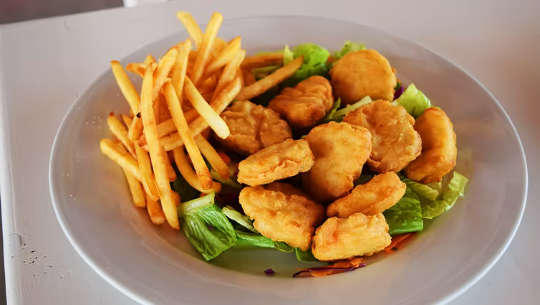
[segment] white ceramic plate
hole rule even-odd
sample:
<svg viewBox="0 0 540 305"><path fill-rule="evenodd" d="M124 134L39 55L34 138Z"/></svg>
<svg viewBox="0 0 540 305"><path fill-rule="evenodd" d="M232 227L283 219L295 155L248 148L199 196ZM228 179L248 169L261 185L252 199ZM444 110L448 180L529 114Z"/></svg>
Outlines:
<svg viewBox="0 0 540 305"><path fill-rule="evenodd" d="M241 35L248 52L279 49L285 44L293 45L305 42L314 42L333 50L337 49L347 40L362 42L384 54L398 71L398 76L405 85L413 81L437 106L441 106L454 122L458 141L459 153L457 169L471 178L467 194L452 210L428 224L423 232L403 250L356 271L324 278L306 279L290 279L290 271L299 266L292 255L270 250L258 250L228 253L212 264L204 262L180 233L151 225L144 213L131 205L128 190L121 171L115 164L99 153L98 140L109 135L106 125L106 116L111 111L127 113L128 109L117 88L111 73L107 71L73 104L60 127L52 150L50 164L50 190L55 212L66 235L83 259L114 286L141 303L172 304L357 304L360 300L364 304L429 304L448 301L469 287L493 265L507 247L519 224L525 205L527 178L525 159L519 138L510 120L498 102L479 82L447 60L418 45L369 27L346 22L319 18L288 16L247 18L226 21L219 35L226 38ZM143 47L122 62L141 61L148 52L158 56L173 44L186 38L185 32ZM273 277L266 277L262 271L270 266L279 273Z"/></svg>

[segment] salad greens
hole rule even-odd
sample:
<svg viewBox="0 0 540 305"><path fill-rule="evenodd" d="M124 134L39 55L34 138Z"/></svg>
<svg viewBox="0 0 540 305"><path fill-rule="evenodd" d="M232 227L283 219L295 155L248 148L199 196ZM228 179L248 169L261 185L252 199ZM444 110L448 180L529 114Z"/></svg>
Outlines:
<svg viewBox="0 0 540 305"><path fill-rule="evenodd" d="M283 52L283 64L285 65L297 57L303 56L304 61L302 65L286 82L286 86L294 86L299 82L313 75L326 75L328 71L328 68L326 64L330 54L328 50L318 45L311 43L299 44L291 50L288 46L285 46Z"/></svg>
<svg viewBox="0 0 540 305"><path fill-rule="evenodd" d="M331 55L334 57L334 60L337 60L341 58L348 53L361 50L365 50L366 48L365 44L350 42L352 41L345 41L345 42L341 50L335 52Z"/></svg>
<svg viewBox="0 0 540 305"><path fill-rule="evenodd" d="M258 233L254 233L239 231L241 230L236 230L237 237L237 241L234 246L237 248L272 248L283 252L289 253L295 250L291 247L283 242L274 242L269 238L265 237Z"/></svg>
<svg viewBox="0 0 540 305"><path fill-rule="evenodd" d="M371 103L373 101L368 95L357 102L346 106L340 109L338 109L341 103L339 98L336 100L332 109L322 120L323 122L336 121L338 122L343 120L343 119L348 113L353 111L359 108L364 105Z"/></svg>
<svg viewBox="0 0 540 305"><path fill-rule="evenodd" d="M432 106L430 101L421 91L416 88L414 84L410 84L407 88L401 95L401 96L393 102L404 107L407 111L411 115L416 118L422 114L426 109Z"/></svg>
<svg viewBox="0 0 540 305"><path fill-rule="evenodd" d="M432 201L437 199L440 193L440 190L434 188L426 184L423 184L404 177L403 176L402 180L407 186L407 188L409 188L421 197Z"/></svg>
<svg viewBox="0 0 540 305"><path fill-rule="evenodd" d="M295 251L296 259L301 262L311 262L318 261L313 255L310 248L306 251L303 251L298 248L295 248Z"/></svg>
<svg viewBox="0 0 540 305"><path fill-rule="evenodd" d="M186 201L199 197L199 192L195 189L183 178L181 174L177 171L177 179L173 182L171 183L171 187L175 192L179 194L182 199Z"/></svg>
<svg viewBox="0 0 540 305"><path fill-rule="evenodd" d="M186 236L195 249L208 261L216 257L236 244L237 240L236 233L232 225L227 218L218 207L214 204L215 194L211 193L203 197L198 198L182 203L178 208L182 228Z"/></svg>
<svg viewBox="0 0 540 305"><path fill-rule="evenodd" d="M423 225L422 212L420 200L417 194L407 187L405 195L401 198L399 202L385 211L383 213L389 226L389 234L393 235L421 231L423 230Z"/></svg>
<svg viewBox="0 0 540 305"><path fill-rule="evenodd" d="M242 226L244 228L252 232L257 233L257 232L253 225L251 220L245 215L239 212L230 206L226 206L222 208L222 212L230 219L234 221L238 224Z"/></svg>
<svg viewBox="0 0 540 305"><path fill-rule="evenodd" d="M455 171L454 170L453 176L448 183L446 191L443 192L440 199L429 201L422 202L422 208L423 218L432 219L442 214L452 208L455 203L460 197L464 196L465 188L468 182L468 178Z"/></svg>

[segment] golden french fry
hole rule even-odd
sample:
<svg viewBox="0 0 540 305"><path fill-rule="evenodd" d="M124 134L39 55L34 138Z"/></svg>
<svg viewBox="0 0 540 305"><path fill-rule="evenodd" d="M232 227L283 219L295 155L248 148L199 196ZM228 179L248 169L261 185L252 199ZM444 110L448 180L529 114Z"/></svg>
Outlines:
<svg viewBox="0 0 540 305"><path fill-rule="evenodd" d="M248 86L256 82L256 80L251 70L252 69L242 69L243 76L244 82L244 86Z"/></svg>
<svg viewBox="0 0 540 305"><path fill-rule="evenodd" d="M156 62L155 58L150 54L148 54L145 59L144 62L144 64L148 66L149 64L154 63Z"/></svg>
<svg viewBox="0 0 540 305"><path fill-rule="evenodd" d="M241 89L241 81L239 77L238 77L220 92L216 98L212 103L212 107L216 113L220 114L235 98ZM166 151L172 150L183 145L183 141L178 133L174 133L160 139L161 144ZM209 124L201 117L199 117L189 124L189 128L194 136L199 134L207 128Z"/></svg>
<svg viewBox="0 0 540 305"><path fill-rule="evenodd" d="M241 45L241 37L236 37L230 41L220 52L213 61L210 62L206 68L204 75L207 76L217 71L224 66L234 58L237 53L240 49Z"/></svg>
<svg viewBox="0 0 540 305"><path fill-rule="evenodd" d="M146 65L142 63L130 63L126 65L126 70L133 73L138 75L141 77L145 76L144 75L145 67Z"/></svg>
<svg viewBox="0 0 540 305"><path fill-rule="evenodd" d="M130 126L132 122L132 118L124 114L121 115L122 119L122 120L127 127L129 128L129 126Z"/></svg>
<svg viewBox="0 0 540 305"><path fill-rule="evenodd" d="M219 175L223 179L229 179L230 175L229 167L210 143L200 134L194 138L195 142L202 153L211 166Z"/></svg>
<svg viewBox="0 0 540 305"><path fill-rule="evenodd" d="M136 207L145 207L146 203L145 197L145 193L139 181L129 172L123 169L128 185L130 192L132 197L133 203Z"/></svg>
<svg viewBox="0 0 540 305"><path fill-rule="evenodd" d="M140 113L136 115L135 115L130 126L129 127L128 134L128 138L133 142L134 142L139 139L142 133L143 126L142 125L142 121L140 117Z"/></svg>
<svg viewBox="0 0 540 305"><path fill-rule="evenodd" d="M200 46L203 38L203 36L202 32L200 28L190 13L184 11L181 11L177 12L177 17L183 24L190 36L194 41L196 46Z"/></svg>
<svg viewBox="0 0 540 305"><path fill-rule="evenodd" d="M187 151L191 159L196 172L202 187L202 188L207 189L211 187L212 183L212 179L209 171L199 149L195 143L187 122L184 117L181 105L177 97L173 87L168 81L164 87L164 92L169 109L178 132L180 135L185 145Z"/></svg>
<svg viewBox="0 0 540 305"><path fill-rule="evenodd" d="M164 121L163 121L157 125L158 134L160 138L173 132L176 131L176 128L172 119L172 118Z"/></svg>
<svg viewBox="0 0 540 305"><path fill-rule="evenodd" d="M251 69L259 67L263 67L273 65L278 65L282 64L283 60L283 55L280 51L280 53L270 53L252 56L246 57L242 64L242 68L247 69Z"/></svg>
<svg viewBox="0 0 540 305"><path fill-rule="evenodd" d="M221 138L225 138L229 136L230 131L226 123L214 110L206 101L202 96L190 79L191 78L186 77L185 82L185 88L184 92L187 98L193 106L201 116L208 124L216 134L218 136Z"/></svg>
<svg viewBox="0 0 540 305"><path fill-rule="evenodd" d="M278 69L264 78L246 87L244 87L237 97L238 100L248 100L261 94L265 92L273 87L277 85L284 80L291 76L299 69L303 62L303 57L298 57L286 65Z"/></svg>
<svg viewBox="0 0 540 305"><path fill-rule="evenodd" d="M204 33L202 41L198 49L198 53L195 61L192 73L190 75L192 80L194 84L198 84L201 78L209 58L210 53L213 47L216 36L219 29L221 25L223 20L223 16L218 12L213 13L207 26Z"/></svg>
<svg viewBox="0 0 540 305"><path fill-rule="evenodd" d="M160 59L157 67L155 79L153 83L152 100L153 101L157 99L160 90L168 76L172 68L175 63L178 52L177 48L172 48L167 51L165 55Z"/></svg>
<svg viewBox="0 0 540 305"><path fill-rule="evenodd" d="M173 152L175 163L181 174L184 179L194 188L199 191L203 193L208 193L213 191L218 193L221 189L221 184L217 182L213 181L211 187L206 189L201 186L200 182L187 157L183 147L177 147Z"/></svg>
<svg viewBox="0 0 540 305"><path fill-rule="evenodd" d="M182 91L183 93L184 80L186 75L189 57L191 49L191 40L187 40L178 47L178 53L175 64L172 71L172 75L171 79L178 99L181 101L183 97Z"/></svg>
<svg viewBox="0 0 540 305"><path fill-rule="evenodd" d="M156 184L152 171L152 167L150 158L147 151L143 149L135 143L135 149L140 172L142 176L143 186L147 194L155 201L159 200L159 191Z"/></svg>
<svg viewBox="0 0 540 305"><path fill-rule="evenodd" d="M119 149L117 144L110 139L102 139L100 142L100 148L101 152L112 160L125 170L134 176L137 180L142 181L142 176L139 169L137 161L126 151Z"/></svg>
<svg viewBox="0 0 540 305"><path fill-rule="evenodd" d="M146 204L147 212L152 223L156 225L160 225L164 223L165 221L165 216L162 209L161 205L157 201L152 199L147 193L146 195Z"/></svg>
<svg viewBox="0 0 540 305"><path fill-rule="evenodd" d="M173 167L170 159L169 156L166 151L162 149L164 156L165 163L167 171L167 175L169 179L170 183L171 182L175 181L177 177L176 172Z"/></svg>
<svg viewBox="0 0 540 305"><path fill-rule="evenodd" d="M217 84L217 78L215 75L211 75L202 81L201 82L199 86L199 90L202 92L213 92Z"/></svg>
<svg viewBox="0 0 540 305"><path fill-rule="evenodd" d="M136 90L133 84L124 70L121 64L118 61L114 60L110 62L112 71L120 90L127 101L134 115L138 112L140 101L139 95Z"/></svg>
<svg viewBox="0 0 540 305"><path fill-rule="evenodd" d="M142 84L141 97L141 115L144 128L143 131L147 142L156 182L160 195L160 199L166 219L170 226L175 229L180 229L179 224L175 198L170 187L170 182L168 176L166 161L164 160L165 154L159 142L159 138L157 132L157 125L152 105L154 83L153 74L157 65L153 63L146 69Z"/></svg>
<svg viewBox="0 0 540 305"><path fill-rule="evenodd" d="M129 139L128 136L128 131L127 129L121 121L112 113L110 113L107 119L107 123L109 128L113 134L127 149L132 155L135 155L135 153L133 145Z"/></svg>
<svg viewBox="0 0 540 305"><path fill-rule="evenodd" d="M236 77L239 68L241 63L245 57L245 50L240 50L236 55L232 61L227 64L223 70L218 82L214 91L213 98L229 83Z"/></svg>

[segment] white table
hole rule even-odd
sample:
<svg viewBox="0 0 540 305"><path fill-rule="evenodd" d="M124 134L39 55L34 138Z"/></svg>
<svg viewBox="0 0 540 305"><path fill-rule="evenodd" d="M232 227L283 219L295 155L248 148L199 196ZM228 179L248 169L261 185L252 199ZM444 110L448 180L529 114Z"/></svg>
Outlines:
<svg viewBox="0 0 540 305"><path fill-rule="evenodd" d="M126 9L118 9L0 26L0 63L1 137L0 158L2 211L7 297L9 304L134 304L131 300L117 291L90 269L75 252L60 229L52 210L48 190L48 157L54 134L67 108L100 73L107 69L109 60L121 58L143 45L178 31L181 26L173 14L179 9L191 11L198 20L205 22L213 10L218 10L227 18L252 15L291 14L324 16L343 19L375 26L419 43L449 58L473 74L497 96L517 125L528 156L530 187L528 204L522 224L508 251L490 272L471 289L455 300L451 304L538 304L539 296L540 265L537 258L540 248L536 235L540 230L540 192L537 182L540 177L540 118L540 2L532 0L514 4L509 1L444 1L382 1L352 4L345 1L315 1L274 0L263 4L256 1L222 1L215 4L208 0L177 2Z"/></svg>

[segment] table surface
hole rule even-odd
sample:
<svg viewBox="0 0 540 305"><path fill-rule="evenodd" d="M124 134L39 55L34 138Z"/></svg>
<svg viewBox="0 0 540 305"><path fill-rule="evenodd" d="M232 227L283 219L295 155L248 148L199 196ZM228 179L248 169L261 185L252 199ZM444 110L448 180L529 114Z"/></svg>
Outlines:
<svg viewBox="0 0 540 305"><path fill-rule="evenodd" d="M407 39L415 41L450 59L475 76L490 89L501 102L516 125L522 139L528 159L530 186L528 203L521 226L509 248L498 263L473 287L450 304L536 304L540 298L540 290L536 287L540 277L540 265L536 255L540 250L535 234L540 231L539 189L536 184L540 175L540 120L536 119L540 111L540 1L480 1L382 1L373 2L276 0L262 4L256 1L248 2L233 0L216 3L206 0L168 3L127 9L116 9L0 26L0 138L0 176L7 300L9 304L135 304L131 300L104 281L76 254L59 227L50 204L48 185L48 161L50 148L57 128L68 107L100 73L107 69L109 60L122 58L147 43L177 32L181 26L173 14L179 9L188 10L199 20L205 21L213 10L219 11L227 18L258 15L291 14L333 17L378 27Z"/></svg>

